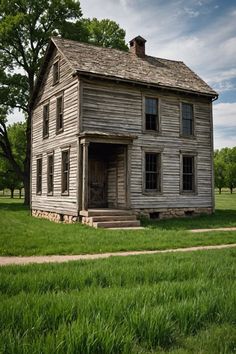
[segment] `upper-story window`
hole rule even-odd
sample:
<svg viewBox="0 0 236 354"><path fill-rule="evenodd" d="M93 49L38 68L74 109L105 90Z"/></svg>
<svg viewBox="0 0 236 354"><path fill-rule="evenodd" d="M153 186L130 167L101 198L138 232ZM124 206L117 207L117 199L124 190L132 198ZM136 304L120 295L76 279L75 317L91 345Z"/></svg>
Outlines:
<svg viewBox="0 0 236 354"><path fill-rule="evenodd" d="M183 155L182 158L182 191L185 192L195 192L195 177L194 158L196 157L188 155Z"/></svg>
<svg viewBox="0 0 236 354"><path fill-rule="evenodd" d="M194 134L194 122L193 105L188 103L182 103L182 135L187 136L193 136Z"/></svg>
<svg viewBox="0 0 236 354"><path fill-rule="evenodd" d="M155 98L145 97L145 130L159 131L158 117L158 99Z"/></svg>
<svg viewBox="0 0 236 354"><path fill-rule="evenodd" d="M43 106L43 138L44 138L48 137L49 133L49 104L47 104Z"/></svg>
<svg viewBox="0 0 236 354"><path fill-rule="evenodd" d="M57 133L62 132L63 130L64 123L63 120L63 96L58 96L56 100L56 127Z"/></svg>
<svg viewBox="0 0 236 354"><path fill-rule="evenodd" d="M156 192L160 192L161 188L160 178L161 174L160 172L161 168L161 160L160 153L151 152L147 152L146 154L145 152L145 191L148 192L152 192L152 191Z"/></svg>
<svg viewBox="0 0 236 354"><path fill-rule="evenodd" d="M59 60L57 61L53 64L53 85L57 84L59 81Z"/></svg>

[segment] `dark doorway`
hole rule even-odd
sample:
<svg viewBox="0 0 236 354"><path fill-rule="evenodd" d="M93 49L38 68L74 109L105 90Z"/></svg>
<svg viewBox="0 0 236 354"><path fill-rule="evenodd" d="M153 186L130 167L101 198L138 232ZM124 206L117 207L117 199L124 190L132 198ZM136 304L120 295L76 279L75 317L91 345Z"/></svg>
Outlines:
<svg viewBox="0 0 236 354"><path fill-rule="evenodd" d="M107 207L107 164L105 161L97 159L90 159L89 162L89 207L92 208L98 208Z"/></svg>
<svg viewBox="0 0 236 354"><path fill-rule="evenodd" d="M99 144L91 144L89 148L89 176L88 180L89 188L89 198L88 202L89 208L103 208L107 207L107 163L107 151L104 146L105 145Z"/></svg>

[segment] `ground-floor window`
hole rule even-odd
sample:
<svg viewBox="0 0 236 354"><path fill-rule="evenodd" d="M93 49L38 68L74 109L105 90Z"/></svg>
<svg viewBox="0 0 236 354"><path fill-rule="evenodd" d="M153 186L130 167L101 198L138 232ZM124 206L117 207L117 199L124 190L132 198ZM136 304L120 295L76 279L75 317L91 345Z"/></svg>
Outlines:
<svg viewBox="0 0 236 354"><path fill-rule="evenodd" d="M195 161L195 157L190 155L183 155L182 158L182 191L185 192L195 192L195 167L194 169Z"/></svg>
<svg viewBox="0 0 236 354"><path fill-rule="evenodd" d="M156 192L160 192L161 186L160 180L161 172L160 174L161 166L161 158L160 153L150 152L146 152L145 155L145 191L151 192L152 191Z"/></svg>
<svg viewBox="0 0 236 354"><path fill-rule="evenodd" d="M36 163L36 192L37 194L41 194L42 192L42 157L38 157L40 158L37 158Z"/></svg>
<svg viewBox="0 0 236 354"><path fill-rule="evenodd" d="M65 150L63 151L62 152L62 170L61 191L63 195L68 195L69 193L69 167L70 169L69 162L69 150Z"/></svg>
<svg viewBox="0 0 236 354"><path fill-rule="evenodd" d="M54 166L54 156L55 155L52 154L48 155L48 165L47 174L48 190L48 194L51 195L53 194L53 182Z"/></svg>

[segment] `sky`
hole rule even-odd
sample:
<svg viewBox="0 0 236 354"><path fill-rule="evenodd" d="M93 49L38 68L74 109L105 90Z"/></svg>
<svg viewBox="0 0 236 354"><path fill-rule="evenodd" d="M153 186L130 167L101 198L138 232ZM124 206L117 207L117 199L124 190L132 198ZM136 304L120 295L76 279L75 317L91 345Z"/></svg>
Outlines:
<svg viewBox="0 0 236 354"><path fill-rule="evenodd" d="M194 71L219 93L219 99L214 102L213 110L214 124L214 147L219 148L236 146L236 0L116 0L80 0L82 10L84 17L108 18L117 22L126 32L126 43L139 34L146 39L146 53L153 56L182 61ZM12 119L16 120L16 113Z"/></svg>

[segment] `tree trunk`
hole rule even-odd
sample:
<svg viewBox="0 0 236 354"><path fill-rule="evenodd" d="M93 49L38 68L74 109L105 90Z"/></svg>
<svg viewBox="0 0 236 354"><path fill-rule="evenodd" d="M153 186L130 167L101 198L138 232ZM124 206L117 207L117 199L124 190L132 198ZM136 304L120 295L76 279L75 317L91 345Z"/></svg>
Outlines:
<svg viewBox="0 0 236 354"><path fill-rule="evenodd" d="M31 191L30 184L30 178L31 154L31 115L32 117L31 111L28 116L27 122L26 135L26 139L27 143L26 148L26 157L24 163L24 182L23 180L24 186L25 195L24 198L24 204L28 206L30 206L30 189Z"/></svg>
<svg viewBox="0 0 236 354"><path fill-rule="evenodd" d="M221 194L221 188L219 188L219 194Z"/></svg>
<svg viewBox="0 0 236 354"><path fill-rule="evenodd" d="M233 192L233 187L231 187L230 189L231 195Z"/></svg>
<svg viewBox="0 0 236 354"><path fill-rule="evenodd" d="M11 199L15 198L14 197L14 188L10 188L11 194Z"/></svg>
<svg viewBox="0 0 236 354"><path fill-rule="evenodd" d="M19 188L19 199L21 199L22 195L22 188Z"/></svg>

